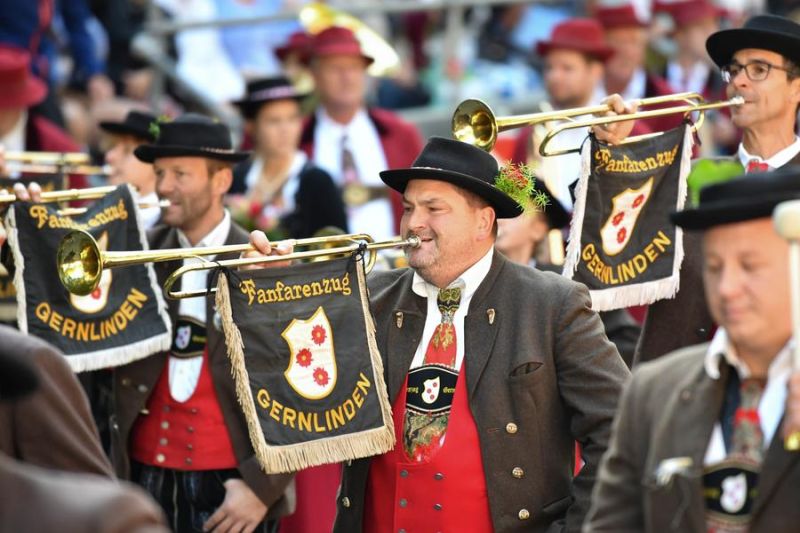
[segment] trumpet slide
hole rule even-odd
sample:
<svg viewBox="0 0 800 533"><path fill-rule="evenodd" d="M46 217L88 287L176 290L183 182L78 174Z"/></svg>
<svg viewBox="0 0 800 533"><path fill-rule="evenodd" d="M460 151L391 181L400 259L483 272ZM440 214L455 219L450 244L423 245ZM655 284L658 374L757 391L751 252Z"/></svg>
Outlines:
<svg viewBox="0 0 800 533"><path fill-rule="evenodd" d="M65 288L73 294L86 295L92 292L98 284L104 269L151 262L161 262L252 251L253 247L249 244L241 244L212 247L181 248L143 251L101 251L93 235L81 230L74 230L67 234L59 245L56 258L59 277ZM364 249L370 252L366 267L368 272L374 265L377 250L394 247L418 247L420 242L414 235L406 239L397 238L375 242L367 234L347 234L301 239L292 239L275 242L274 246L288 245L296 246L323 246L341 242L339 246L295 252L288 255L208 261L178 268L165 281L164 290L168 297L175 299L204 296L208 291L173 291L172 287L186 272L224 267L230 267L300 259L308 259L326 256L339 256Z"/></svg>

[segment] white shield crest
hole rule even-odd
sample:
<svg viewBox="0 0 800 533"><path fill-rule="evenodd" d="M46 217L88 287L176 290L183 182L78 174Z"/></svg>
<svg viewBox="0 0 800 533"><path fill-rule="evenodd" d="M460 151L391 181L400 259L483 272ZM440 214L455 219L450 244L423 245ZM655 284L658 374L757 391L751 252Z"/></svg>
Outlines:
<svg viewBox="0 0 800 533"><path fill-rule="evenodd" d="M291 387L300 395L305 398L314 400L323 398L329 395L335 387L337 378L337 369L334 350L332 329L324 309L320 306L310 318L306 320L294 319L282 333L282 336L290 348L290 358L289 365L284 374Z"/></svg>
<svg viewBox="0 0 800 533"><path fill-rule="evenodd" d="M425 403L430 404L434 403L438 397L440 389L440 377L436 377L435 379L425 380L423 384L425 389L422 394L422 398Z"/></svg>
<svg viewBox="0 0 800 533"><path fill-rule="evenodd" d="M107 303L112 279L112 269L104 269L102 273L98 286L89 294L84 296L75 295L70 293L70 303L74 308L83 313L92 314L103 310ZM98 248L102 251L106 251L108 243L108 236L107 232L103 232L101 236L97 240Z"/></svg>
<svg viewBox="0 0 800 533"><path fill-rule="evenodd" d="M189 346L191 335L191 325L185 325L177 328L175 338L175 345L178 350L183 350Z"/></svg>
<svg viewBox="0 0 800 533"><path fill-rule="evenodd" d="M627 245L635 227L636 222L652 191L653 179L652 177L638 189L627 189L612 199L612 212L600 230L603 249L607 255L612 256L621 252Z"/></svg>
<svg viewBox="0 0 800 533"><path fill-rule="evenodd" d="M735 476L730 476L724 479L721 484L723 493L720 498L720 504L723 509L729 513L733 514L739 512L745 504L747 499L747 481L745 473L742 473Z"/></svg>

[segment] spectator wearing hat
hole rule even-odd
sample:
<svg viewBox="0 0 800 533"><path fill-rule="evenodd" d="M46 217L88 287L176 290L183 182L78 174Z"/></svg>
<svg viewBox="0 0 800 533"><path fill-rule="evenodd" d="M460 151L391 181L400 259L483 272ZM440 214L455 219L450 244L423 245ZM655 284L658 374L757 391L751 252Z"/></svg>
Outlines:
<svg viewBox="0 0 800 533"><path fill-rule="evenodd" d="M604 95L620 94L625 101L673 94L677 92L660 76L646 70L645 65L649 23L640 17L630 3L612 7L598 7L595 16L604 29L607 43L615 52L606 64L604 83L596 96L596 100L600 101ZM638 127L652 132L665 131L679 125L683 119L680 115L669 115L636 122Z"/></svg>
<svg viewBox="0 0 800 533"><path fill-rule="evenodd" d="M158 206L159 199L156 193L156 179L152 166L139 160L134 154L135 147L155 141L153 125L157 120L155 116L146 112L134 110L128 112L123 121L101 121L99 127L110 136L110 145L105 155L105 161L111 168L109 183L113 185L128 183L136 189L135 201L149 206L139 209L139 215L145 229L149 230L160 220L161 210Z"/></svg>
<svg viewBox="0 0 800 533"><path fill-rule="evenodd" d="M598 88L602 83L605 64L613 54L613 50L606 45L602 27L592 19L575 18L563 22L555 26L549 40L537 42L536 51L543 61L543 77L549 106L555 109L567 109L586 106L592 104ZM573 201L568 187L579 178L581 163L580 153L543 158L539 155L538 146L546 130L546 125L535 128L531 127L524 128L518 136L513 157L515 161L537 164L537 174L553 192L557 200L567 209L571 209ZM566 131L554 138L550 146L554 150L580 147L589 133L588 127ZM555 127L559 122L551 122L548 126Z"/></svg>
<svg viewBox="0 0 800 533"><path fill-rule="evenodd" d="M366 68L374 61L362 49L352 30L339 27L331 27L314 36L310 50L309 63L319 100L319 107L306 123L301 140L301 147L318 166L326 170L343 190L343 197L348 209L348 224L351 231L367 233L380 240L396 235L402 210L399 196L391 194L378 177L380 171L408 166L422 147L422 141L416 128L388 111L366 106L367 78Z"/></svg>
<svg viewBox="0 0 800 533"><path fill-rule="evenodd" d="M298 148L302 129L301 103L308 94L297 90L287 78L281 76L248 82L246 98L235 102L245 118L247 133L254 141L254 150L251 158L234 168L232 185L229 194L239 196L228 200L237 205L244 204L245 210L259 221L258 228L273 234L278 238L308 238L324 227L333 226L347 232L347 222L340 191L326 172L317 166Z"/></svg>
<svg viewBox="0 0 800 533"><path fill-rule="evenodd" d="M530 209L518 217L499 219L496 243L496 249L511 261L545 271L553 272L560 275L563 269L561 265L553 264L550 259L550 243L548 238L551 230L563 230L569 226L571 216L553 196L541 179L535 179L533 194L547 200L545 207ZM608 339L614 344L628 367L631 366L634 351L641 329L624 309L599 313ZM560 238L556 246L563 246Z"/></svg>
<svg viewBox="0 0 800 533"><path fill-rule="evenodd" d="M687 231L700 233L705 293L709 310L719 326L710 343L687 347L637 368L622 397L609 449L601 465L585 532L644 531L787 533L797 530L800 516L796 493L800 480L800 454L784 449L784 438L795 429L781 422L789 393L794 395L795 417L800 380L791 367L792 332L787 241L776 233L771 214L780 201L800 199L800 167L784 167L778 170L711 185L701 191L699 206L672 214L672 221Z"/></svg>
<svg viewBox="0 0 800 533"><path fill-rule="evenodd" d="M34 113L31 108L42 101L47 93L47 85L30 72L30 55L23 49L0 44L0 145L3 151L33 151L78 152L79 148L64 131L47 119ZM70 175L68 180L69 188L85 188L87 183L85 176ZM10 170L0 152L0 174L8 174ZM19 177L18 172L12 177Z"/></svg>
<svg viewBox="0 0 800 533"><path fill-rule="evenodd" d="M726 92L728 97L742 96L746 103L731 109L732 123L742 130L742 141L735 156L731 160L740 162L745 172L762 171L800 163L800 140L795 133L797 109L800 102L800 25L788 19L769 15L759 15L749 19L742 28L722 30L711 35L705 43L708 53L727 81ZM702 266L699 261L701 245L695 234L684 234L685 257L681 272L681 288L674 299L657 302L650 306L636 354L635 361L647 361L679 348L708 340L713 327L713 321L703 300Z"/></svg>
<svg viewBox="0 0 800 533"><path fill-rule="evenodd" d="M169 310L177 340L169 351L114 369L115 415L112 438L113 455L118 474L143 486L163 507L175 531L235 530L273 531L278 518L292 510L291 475L268 475L259 467L237 399L220 320L215 320L213 296L170 301ZM159 196L171 202L162 214L162 223L147 235L151 249L215 246L247 242L247 234L235 224L222 204L232 181L231 166L246 159L248 154L234 151L228 127L201 115L189 114L160 124L156 141L136 148L133 153L144 163L153 164ZM182 279L182 290L207 288L207 271L199 271ZM180 260L156 264L156 276L161 283L181 264ZM183 262L184 266L200 260L188 257Z"/></svg>
<svg viewBox="0 0 800 533"><path fill-rule="evenodd" d="M421 237L421 246L407 251L410 268L371 273L368 279L377 337L395 423L396 445L389 453L346 463L337 502L336 532L465 531L472 533L560 530L579 531L586 511L597 465L602 455L620 390L629 373L613 345L607 340L585 287L566 278L512 263L494 249L497 219L517 217L529 196L520 190L519 174L499 173L495 157L470 144L433 137L410 167L381 172L383 182L404 195L403 235ZM584 468L573 478L573 442L581 443ZM250 242L262 253L273 252L264 235L254 231Z"/></svg>
<svg viewBox="0 0 800 533"><path fill-rule="evenodd" d="M106 533L166 533L163 517L156 505L139 489L101 477L110 475L110 466L106 461L101 470L82 469L73 455L75 445L80 443L81 438L63 439L64 435L79 436L81 431L87 429L88 416L76 417L77 413L88 415L88 406L72 373L62 356L45 343L4 326L0 326L0 420L3 428L0 444L0 531L11 533L23 531L91 531ZM105 460L97 442L93 448L101 454L96 457ZM0 240L5 240L5 232L0 228ZM20 431L20 425L28 425L28 431ZM57 401L42 402L42 397ZM71 459L68 466L64 459Z"/></svg>
<svg viewBox="0 0 800 533"><path fill-rule="evenodd" d="M312 92L314 88L314 82L308 67L308 58L313 37L304 31L298 31L291 34L286 42L275 48L274 52L281 64L281 70L291 82L299 91L308 92Z"/></svg>
<svg viewBox="0 0 800 533"><path fill-rule="evenodd" d="M670 86L678 92L689 92L701 94L707 102L716 102L726 99L725 86L719 70L711 61L705 49L705 43L708 37L719 29L719 20L723 12L707 0L682 0L674 3L665 4L663 10L672 18L673 24L672 38L676 46L676 52L666 63L662 74ZM724 109L717 112L711 111L706 113L707 124L697 132L700 137L699 155L708 157L730 152L739 141L739 135L730 120L730 113Z"/></svg>

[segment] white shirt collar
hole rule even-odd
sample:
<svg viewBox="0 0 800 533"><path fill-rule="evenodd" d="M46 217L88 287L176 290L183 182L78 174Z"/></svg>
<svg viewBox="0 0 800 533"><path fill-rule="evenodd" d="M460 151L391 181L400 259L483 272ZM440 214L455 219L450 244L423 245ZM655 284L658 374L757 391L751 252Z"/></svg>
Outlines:
<svg viewBox="0 0 800 533"><path fill-rule="evenodd" d="M785 165L797 155L800 151L800 137L796 136L794 142L771 157L765 160L758 156L749 154L742 143L739 144L738 155L739 159L744 168L746 169L751 160L767 163L771 169L776 169Z"/></svg>
<svg viewBox="0 0 800 533"><path fill-rule="evenodd" d="M364 108L359 109L348 124L342 124L332 119L321 105L316 112L319 127L325 128L333 132L337 132L340 137L350 133L354 130L366 126L370 127L371 123L368 114Z"/></svg>
<svg viewBox="0 0 800 533"><path fill-rule="evenodd" d="M697 61L685 72L682 66L677 61L670 61L667 65L666 74L668 84L679 92L695 92L702 93L711 72L710 66L703 61Z"/></svg>
<svg viewBox="0 0 800 533"><path fill-rule="evenodd" d="M735 368L741 380L750 377L750 369L737 355L734 348L730 343L724 328L719 327L716 332L708 347L704 364L707 375L714 380L720 379L720 362L724 358L728 364ZM772 379L791 369L791 353L793 344L792 339L783 347L771 363L768 372L768 382Z"/></svg>
<svg viewBox="0 0 800 533"><path fill-rule="evenodd" d="M222 221L196 244L197 247L220 246L224 245L230 231L231 225L231 218L229 213L226 208ZM177 235L180 246L184 248L194 247L181 229L177 229Z"/></svg>
<svg viewBox="0 0 800 533"><path fill-rule="evenodd" d="M491 267L494 249L492 246L487 253L458 277L451 285L455 284L460 281L464 283L464 288L461 301L465 301L471 297L485 278ZM412 291L418 295L427 298L438 294L439 288L424 280L415 270L412 283Z"/></svg>

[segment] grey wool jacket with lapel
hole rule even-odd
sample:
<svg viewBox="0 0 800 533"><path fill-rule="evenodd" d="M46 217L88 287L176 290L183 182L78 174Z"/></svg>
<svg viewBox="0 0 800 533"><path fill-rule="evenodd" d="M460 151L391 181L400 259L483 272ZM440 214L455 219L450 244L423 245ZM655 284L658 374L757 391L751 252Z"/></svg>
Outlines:
<svg viewBox="0 0 800 533"><path fill-rule="evenodd" d="M637 368L622 397L609 449L601 465L584 533L670 532L705 533L706 529L702 481L703 462L713 429L722 408L729 365L721 365L721 377L717 380L710 378L703 367L708 343L683 349ZM758 485L750 529L750 533L788 533L800 530L800 508L797 491L800 486L800 454L785 452L778 428L765 456ZM655 473L665 460L690 457L692 464L673 477L669 483L657 481Z"/></svg>
<svg viewBox="0 0 800 533"><path fill-rule="evenodd" d="M472 298L464 326L465 372L469 405L478 430L493 525L497 532L579 531L585 515L600 458L605 451L618 399L629 372L613 345L607 339L599 316L591 308L587 288L557 275L514 264L495 251L490 271ZM426 316L426 300L412 292L413 270L401 269L388 272L375 272L368 277L371 307L376 321L376 337L384 363L385 377L391 402L397 398L423 333ZM336 533L355 533L361 531L370 458L346 463L337 504ZM573 481L574 440L581 442L586 465ZM511 475L516 466L525 473L520 479Z"/></svg>

